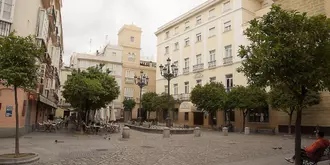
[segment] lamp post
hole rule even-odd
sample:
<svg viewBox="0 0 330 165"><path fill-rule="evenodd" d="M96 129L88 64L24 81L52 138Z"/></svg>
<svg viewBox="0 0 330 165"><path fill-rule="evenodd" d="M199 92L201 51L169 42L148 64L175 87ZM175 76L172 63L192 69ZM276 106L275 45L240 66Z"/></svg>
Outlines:
<svg viewBox="0 0 330 165"><path fill-rule="evenodd" d="M148 75L147 77L143 72L144 71L140 71L140 75L139 77L135 75L134 78L134 80L135 84L139 86L140 90L140 100L138 114L138 120L140 120L141 122L142 116L142 91L143 87L147 86L149 81Z"/></svg>
<svg viewBox="0 0 330 165"><path fill-rule="evenodd" d="M167 91L168 97L168 108L166 121L166 125L167 127L171 127L172 126L172 122L169 113L171 108L170 105L170 82L173 78L177 77L178 71L178 70L177 66L173 64L171 66L171 60L169 57L167 60L167 64L165 66L161 65L159 66L161 75L168 81L168 93Z"/></svg>

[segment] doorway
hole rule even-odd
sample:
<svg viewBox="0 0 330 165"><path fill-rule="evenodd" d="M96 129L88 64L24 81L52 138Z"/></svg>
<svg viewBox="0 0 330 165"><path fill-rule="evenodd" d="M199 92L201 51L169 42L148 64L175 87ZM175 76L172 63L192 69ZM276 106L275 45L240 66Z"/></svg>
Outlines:
<svg viewBox="0 0 330 165"><path fill-rule="evenodd" d="M203 125L204 121L203 123L204 118L203 120L204 113L202 112L194 112L194 125Z"/></svg>

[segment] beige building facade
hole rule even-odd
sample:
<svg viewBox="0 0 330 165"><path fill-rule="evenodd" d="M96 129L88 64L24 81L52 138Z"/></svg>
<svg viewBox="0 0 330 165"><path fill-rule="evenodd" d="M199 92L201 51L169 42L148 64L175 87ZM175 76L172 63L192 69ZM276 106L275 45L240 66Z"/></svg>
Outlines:
<svg viewBox="0 0 330 165"><path fill-rule="evenodd" d="M212 122L209 115L195 108L189 99L191 90L198 84L202 85L213 81L222 82L228 91L235 85L247 85L247 79L242 73L238 73L236 69L241 66L241 60L238 56L239 45L248 45L247 37L242 34L248 26L248 22L269 12L271 5L275 2L272 0L209 0L184 14L160 27L155 34L157 37L157 64L166 64L166 59L169 57L179 70L179 75L171 81L170 88L172 96L181 102L178 105L173 117L178 123L192 126L197 125L210 126ZM247 116L247 125L253 130L262 127L273 128L278 131L285 131L288 121L288 117L284 114L275 110L263 109L263 110L252 112ZM322 0L317 2L312 0L308 3L304 0L297 2L297 0L279 0L275 3L283 4L283 8L292 8L305 11L312 10L311 13L316 14L326 14L328 2ZM229 110L225 111L219 111L216 116L216 126L227 125L229 122L233 124L236 130L242 130L242 114L238 111ZM322 108L319 111L321 116L316 115L312 118L309 110L304 111L306 119L303 122L307 129L318 124L330 126L329 122L321 122L314 118L323 118L321 114L325 113L326 109ZM158 94L166 91L168 87L167 82L160 74L159 68L157 69L156 78L156 90ZM328 99L322 100L321 104L310 108L311 109L318 107L327 107ZM329 93L322 93L323 98L328 98ZM301 7L296 7L298 3Z"/></svg>
<svg viewBox="0 0 330 165"><path fill-rule="evenodd" d="M156 86L155 80L156 70L156 66L155 62L145 60L141 59L141 39L142 29L134 25L125 25L118 31L118 45L123 48L123 54L122 58L123 66L123 70L121 96L119 96L123 99L134 99L137 104L130 114L130 112L125 112L125 120L132 119L138 119L138 109L140 106L140 92L145 93L148 92L155 92ZM135 83L134 76L140 76L141 70L149 78L149 82L147 86L146 86L140 91L140 87ZM146 115L145 113L140 115Z"/></svg>
<svg viewBox="0 0 330 165"><path fill-rule="evenodd" d="M38 85L37 89L30 91L26 91L22 89L18 90L19 121L20 133L23 134L31 131L36 128L37 123L53 118L59 100L58 95L60 82L59 77L62 64L63 45L62 20L61 12L62 4L61 0L4 0L0 2L0 37L9 35L10 32L16 31L16 35L23 36L27 36L31 35L36 36L37 44L45 49L44 60L39 62L40 67L39 71L40 75L38 78ZM15 136L15 111L14 113L15 106L13 98L13 92L12 88L8 88L0 85L0 137Z"/></svg>

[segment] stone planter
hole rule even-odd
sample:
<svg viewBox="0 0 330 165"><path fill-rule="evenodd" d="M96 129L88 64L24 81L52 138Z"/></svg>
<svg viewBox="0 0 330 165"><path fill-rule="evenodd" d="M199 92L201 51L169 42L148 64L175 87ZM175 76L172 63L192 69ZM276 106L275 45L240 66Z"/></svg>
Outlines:
<svg viewBox="0 0 330 165"><path fill-rule="evenodd" d="M20 153L21 157L16 157L16 159L13 155L15 154L8 154L0 155L0 164L3 165L12 165L23 164L32 163L38 161L40 159L38 154L32 153Z"/></svg>

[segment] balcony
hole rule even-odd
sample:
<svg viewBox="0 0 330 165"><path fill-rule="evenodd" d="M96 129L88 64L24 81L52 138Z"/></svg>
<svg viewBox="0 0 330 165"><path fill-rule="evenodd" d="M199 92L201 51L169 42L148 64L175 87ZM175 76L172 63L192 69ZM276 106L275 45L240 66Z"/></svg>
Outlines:
<svg viewBox="0 0 330 165"><path fill-rule="evenodd" d="M11 27L11 23L0 20L0 36L8 36L10 33Z"/></svg>
<svg viewBox="0 0 330 165"><path fill-rule="evenodd" d="M232 56L228 57L223 58L223 64L226 65L234 63L233 62Z"/></svg>
<svg viewBox="0 0 330 165"><path fill-rule="evenodd" d="M216 66L216 60L212 60L214 61L209 61L208 64L208 68L215 68Z"/></svg>
<svg viewBox="0 0 330 165"><path fill-rule="evenodd" d="M180 93L180 98L178 98L182 101L189 101L190 99L190 93L182 93L181 95Z"/></svg>
<svg viewBox="0 0 330 165"><path fill-rule="evenodd" d="M179 100L179 95L177 94L173 94L174 101L175 100Z"/></svg>
<svg viewBox="0 0 330 165"><path fill-rule="evenodd" d="M125 78L125 83L128 84L134 84L134 78L128 77Z"/></svg>
<svg viewBox="0 0 330 165"><path fill-rule="evenodd" d="M183 74L188 74L189 72L189 67L185 67L187 68L183 68Z"/></svg>
<svg viewBox="0 0 330 165"><path fill-rule="evenodd" d="M203 71L202 70L204 69L204 65L202 62L201 64L197 64L193 66L193 72Z"/></svg>

